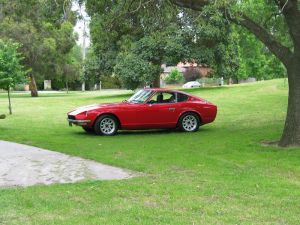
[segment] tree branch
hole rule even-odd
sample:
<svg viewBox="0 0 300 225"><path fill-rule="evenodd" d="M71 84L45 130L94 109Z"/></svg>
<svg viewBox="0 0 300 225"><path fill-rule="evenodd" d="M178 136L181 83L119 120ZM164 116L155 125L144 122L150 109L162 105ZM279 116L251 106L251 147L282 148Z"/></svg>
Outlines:
<svg viewBox="0 0 300 225"><path fill-rule="evenodd" d="M257 23L250 18L245 15L241 15L242 19L239 19L232 17L229 18L231 21L244 27L256 36L259 40L263 42L270 51L281 61L287 66L289 65L290 59L293 55L293 52L287 47L283 45L275 39L273 35L270 34L267 30ZM192 9L197 11L201 11L202 7L212 2L209 0L168 0L172 3L178 6ZM294 17L298 12L300 17L299 8L294 6L298 4L298 0L274 0L279 7L280 11L286 16L285 14L289 14L292 7L294 11ZM295 44L295 39L297 39L300 43L300 20L296 21L292 19L293 15L288 15L287 24L288 22L289 29L295 29L295 31L290 30L290 33L297 34L297 37L293 39ZM295 23L299 23L299 27L295 26Z"/></svg>
<svg viewBox="0 0 300 225"><path fill-rule="evenodd" d="M155 0L149 0L143 3L142 4L142 0L140 0L139 4L137 8L131 11L128 12L131 14L133 14L138 11L143 7L144 7L148 4L154 1Z"/></svg>
<svg viewBox="0 0 300 225"><path fill-rule="evenodd" d="M171 3L176 5L180 7L189 8L194 10L199 11L203 8L202 7L210 3L210 1L208 0L197 0L199 1L191 0L170 0Z"/></svg>
<svg viewBox="0 0 300 225"><path fill-rule="evenodd" d="M283 14L289 30L289 32L294 43L294 46L298 48L300 48L300 10L298 6L298 0L276 0L274 1L278 4L277 5L282 12Z"/></svg>
<svg viewBox="0 0 300 225"><path fill-rule="evenodd" d="M248 17L244 15L242 15L242 20L230 19L234 22L241 25L246 28L252 33L261 41L266 45L271 52L287 66L288 65L293 53L292 53L290 49L278 42L271 34L267 32L267 30L262 27L258 24Z"/></svg>

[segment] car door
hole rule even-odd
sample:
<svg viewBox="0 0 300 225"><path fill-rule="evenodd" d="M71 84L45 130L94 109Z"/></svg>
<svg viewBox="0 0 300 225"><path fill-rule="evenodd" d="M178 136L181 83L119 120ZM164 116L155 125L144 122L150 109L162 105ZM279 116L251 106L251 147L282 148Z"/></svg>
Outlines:
<svg viewBox="0 0 300 225"><path fill-rule="evenodd" d="M176 97L175 92L164 92L158 91L147 103L144 111L145 111L143 118L146 124L151 127L156 128L162 128L175 127L180 113L180 109L178 108L178 104L176 101Z"/></svg>
<svg viewBox="0 0 300 225"><path fill-rule="evenodd" d="M148 98L152 96L155 92L151 90L141 90L136 93L127 101L120 107L118 109L115 113L121 121L123 130L124 129L135 129L146 128L147 122L147 113L148 105L145 103Z"/></svg>

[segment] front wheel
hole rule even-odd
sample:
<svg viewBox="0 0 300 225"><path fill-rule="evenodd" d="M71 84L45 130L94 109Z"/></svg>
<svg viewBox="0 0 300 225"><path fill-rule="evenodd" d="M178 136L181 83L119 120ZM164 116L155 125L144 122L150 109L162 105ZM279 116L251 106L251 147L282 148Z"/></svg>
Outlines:
<svg viewBox="0 0 300 225"><path fill-rule="evenodd" d="M182 131L189 132L194 132L198 130L200 125L200 121L198 115L194 113L190 112L182 115L179 121L179 127Z"/></svg>
<svg viewBox="0 0 300 225"><path fill-rule="evenodd" d="M118 130L118 122L116 118L114 116L110 115L102 115L104 116L100 116L96 121L94 125L94 129L96 134L98 135L102 135L109 136L115 135Z"/></svg>

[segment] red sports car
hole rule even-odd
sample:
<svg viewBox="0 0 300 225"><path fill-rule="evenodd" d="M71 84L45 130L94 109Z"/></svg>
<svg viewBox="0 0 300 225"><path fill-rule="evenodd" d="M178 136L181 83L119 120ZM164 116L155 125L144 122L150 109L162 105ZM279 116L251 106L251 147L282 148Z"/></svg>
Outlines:
<svg viewBox="0 0 300 225"><path fill-rule="evenodd" d="M82 107L68 113L68 117L69 125L72 126L72 124L82 126L85 131L90 132L94 132L99 135L113 135L119 130L157 129L172 128L179 128L184 131L189 132L197 131L200 125L203 125L214 121L217 113L217 107L213 104L201 98L179 91L154 88L140 90L130 98L121 103L101 104L93 105Z"/></svg>

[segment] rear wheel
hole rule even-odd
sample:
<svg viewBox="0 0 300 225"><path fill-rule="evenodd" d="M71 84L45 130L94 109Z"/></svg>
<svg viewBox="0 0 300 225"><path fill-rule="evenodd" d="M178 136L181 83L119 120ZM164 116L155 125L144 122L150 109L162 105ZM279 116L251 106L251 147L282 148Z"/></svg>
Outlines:
<svg viewBox="0 0 300 225"><path fill-rule="evenodd" d="M94 125L94 130L97 135L101 135L110 136L115 135L118 130L118 126L119 126L117 119L114 116L110 115L102 115L104 116L100 116L96 121Z"/></svg>
<svg viewBox="0 0 300 225"><path fill-rule="evenodd" d="M179 123L179 127L182 131L189 132L194 132L198 130L200 125L200 120L198 115L194 113L190 112L183 114L180 118Z"/></svg>

